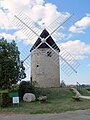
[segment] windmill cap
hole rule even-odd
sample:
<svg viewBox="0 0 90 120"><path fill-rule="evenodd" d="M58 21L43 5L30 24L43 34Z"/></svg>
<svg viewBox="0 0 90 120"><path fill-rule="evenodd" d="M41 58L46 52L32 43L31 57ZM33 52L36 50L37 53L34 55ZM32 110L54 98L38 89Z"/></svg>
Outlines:
<svg viewBox="0 0 90 120"><path fill-rule="evenodd" d="M40 36L42 39L48 37L46 40L46 41L53 49L58 50L60 52L60 50L59 48L54 41L51 36L50 37L48 31L46 29L43 30ZM30 51L30 52L33 50L43 41L39 37L33 46L32 47ZM46 43L42 43L38 48L51 48ZM49 36L49 37L48 36Z"/></svg>

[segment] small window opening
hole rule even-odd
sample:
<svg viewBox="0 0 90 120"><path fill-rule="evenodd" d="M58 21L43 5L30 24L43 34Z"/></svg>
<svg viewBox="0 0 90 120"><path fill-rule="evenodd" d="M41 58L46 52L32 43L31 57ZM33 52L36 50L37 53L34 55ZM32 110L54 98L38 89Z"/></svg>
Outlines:
<svg viewBox="0 0 90 120"><path fill-rule="evenodd" d="M47 54L47 56L51 57L52 56L50 51L48 51Z"/></svg>
<svg viewBox="0 0 90 120"><path fill-rule="evenodd" d="M36 67L39 67L39 65L36 65Z"/></svg>

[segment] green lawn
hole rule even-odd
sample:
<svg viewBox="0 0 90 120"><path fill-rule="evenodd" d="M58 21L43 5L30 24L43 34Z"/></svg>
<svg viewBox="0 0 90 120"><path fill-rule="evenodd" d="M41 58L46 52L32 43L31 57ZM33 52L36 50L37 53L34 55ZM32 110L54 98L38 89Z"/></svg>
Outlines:
<svg viewBox="0 0 90 120"><path fill-rule="evenodd" d="M75 101L72 99L73 93L68 89L70 88L49 88L45 89L39 90L39 94L43 95L47 95L47 102L43 103L41 103L38 101L30 103L20 102L19 106L17 105L12 106L5 108L0 108L0 113L5 113L3 112L7 113L9 112L14 113L18 113L33 114L49 113L60 113L64 112L69 111L79 110L90 109L90 100L87 100ZM84 90L82 90L82 93L84 94L87 92Z"/></svg>

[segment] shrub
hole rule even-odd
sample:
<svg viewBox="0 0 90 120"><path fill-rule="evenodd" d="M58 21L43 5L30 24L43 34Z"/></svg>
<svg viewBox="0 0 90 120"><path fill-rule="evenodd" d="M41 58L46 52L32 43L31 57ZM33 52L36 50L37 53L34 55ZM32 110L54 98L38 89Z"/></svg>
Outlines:
<svg viewBox="0 0 90 120"><path fill-rule="evenodd" d="M22 81L19 86L19 95L21 98L22 100L24 95L26 93L34 93L34 86L31 82L27 81Z"/></svg>
<svg viewBox="0 0 90 120"><path fill-rule="evenodd" d="M35 90L35 95L37 99L39 96L45 96L49 93L46 92L48 91L46 90L48 88L44 89L46 88L42 88L36 87L35 88L34 92Z"/></svg>
<svg viewBox="0 0 90 120"><path fill-rule="evenodd" d="M60 86L61 87L66 87L66 85L64 81L62 79Z"/></svg>
<svg viewBox="0 0 90 120"><path fill-rule="evenodd" d="M8 93L9 92L4 92L0 93L0 103L1 107L7 107L9 105L9 101L10 99Z"/></svg>
<svg viewBox="0 0 90 120"><path fill-rule="evenodd" d="M14 84L10 87L9 92L18 92L19 90L19 85L18 84Z"/></svg>

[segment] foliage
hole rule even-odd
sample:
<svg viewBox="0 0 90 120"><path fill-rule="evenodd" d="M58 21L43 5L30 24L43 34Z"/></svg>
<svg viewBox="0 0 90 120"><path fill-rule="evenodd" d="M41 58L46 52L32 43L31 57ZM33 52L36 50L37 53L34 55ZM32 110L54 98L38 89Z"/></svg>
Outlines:
<svg viewBox="0 0 90 120"><path fill-rule="evenodd" d="M22 113L27 114L43 114L48 113L52 114L61 113L68 111L82 110L89 109L90 109L90 100L84 100L84 99L80 101L75 101L72 99L73 93L69 90L71 89L66 87L64 88L41 88L41 95L42 93L43 95L44 91L47 96L47 101L45 103L41 104L40 103L39 101L33 102L32 103L20 102L19 106L11 106L7 108L4 108L0 109L0 112L7 113L15 113L22 114L20 113L24 114ZM86 91L84 89L84 91L86 95ZM90 96L90 93L89 94Z"/></svg>
<svg viewBox="0 0 90 120"><path fill-rule="evenodd" d="M23 62L21 60L19 67L19 73L18 78L21 82L21 79L24 79L26 76L25 71L25 67L23 66Z"/></svg>
<svg viewBox="0 0 90 120"><path fill-rule="evenodd" d="M22 81L19 86L19 92L21 99L23 99L23 95L26 93L34 93L34 85L29 81Z"/></svg>
<svg viewBox="0 0 90 120"><path fill-rule="evenodd" d="M9 92L18 92L19 90L19 85L17 84L12 84L12 85L9 90Z"/></svg>
<svg viewBox="0 0 90 120"><path fill-rule="evenodd" d="M61 87L66 87L66 85L64 81L62 79L60 86Z"/></svg>
<svg viewBox="0 0 90 120"><path fill-rule="evenodd" d="M1 107L7 107L9 104L9 99L10 99L8 95L8 91L6 92L4 92L0 93L0 103Z"/></svg>
<svg viewBox="0 0 90 120"><path fill-rule="evenodd" d="M11 85L14 84L15 84L22 79L26 77L26 74L24 72L25 68L23 66L23 62L22 64L19 57L20 53L18 50L18 46L17 48L15 41L9 42L8 44L7 39L6 41L3 37L1 40L0 38L0 88L1 88L5 89L10 88Z"/></svg>

